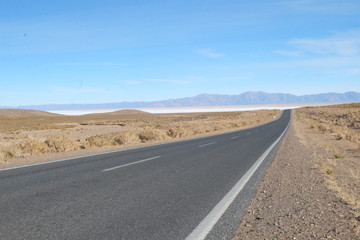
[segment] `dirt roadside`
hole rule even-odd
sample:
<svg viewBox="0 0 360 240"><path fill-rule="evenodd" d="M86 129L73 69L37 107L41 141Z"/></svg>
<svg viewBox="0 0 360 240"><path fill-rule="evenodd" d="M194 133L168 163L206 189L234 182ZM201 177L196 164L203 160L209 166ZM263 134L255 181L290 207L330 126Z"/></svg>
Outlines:
<svg viewBox="0 0 360 240"><path fill-rule="evenodd" d="M160 143L171 142L239 130L257 126L275 120L280 114L280 110L265 110L242 112L229 112L174 114L153 114L132 110L123 110L110 113L78 116L70 116L56 115L44 112L25 110L0 109L0 169L62 159L70 158L114 151Z"/></svg>
<svg viewBox="0 0 360 240"><path fill-rule="evenodd" d="M332 188L330 179L327 175L332 173L324 171L323 165L324 161L329 159L329 153L323 150L318 143L325 141L327 136L314 133L303 124L294 120L272 164L267 170L264 180L260 185L237 232L233 240L249 239L253 240L262 239L330 239L353 240L360 239L360 214L357 204L348 201ZM358 178L354 178L356 182L348 182L350 191L358 193ZM348 154L348 158L359 156L359 150L355 150L352 157Z"/></svg>

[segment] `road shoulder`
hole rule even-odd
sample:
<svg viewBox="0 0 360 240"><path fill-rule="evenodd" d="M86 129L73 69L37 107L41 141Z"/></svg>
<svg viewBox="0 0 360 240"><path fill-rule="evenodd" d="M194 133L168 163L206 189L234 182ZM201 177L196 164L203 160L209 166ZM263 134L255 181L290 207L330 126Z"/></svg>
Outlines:
<svg viewBox="0 0 360 240"><path fill-rule="evenodd" d="M264 179L260 185L236 234L233 240L248 239L360 239L356 232L358 224L356 220L356 209L342 200L331 190L327 187L326 182L318 166L320 160L314 157L314 151L313 147L303 144L296 132L301 130L293 125L297 124L293 122L273 162L266 172Z"/></svg>

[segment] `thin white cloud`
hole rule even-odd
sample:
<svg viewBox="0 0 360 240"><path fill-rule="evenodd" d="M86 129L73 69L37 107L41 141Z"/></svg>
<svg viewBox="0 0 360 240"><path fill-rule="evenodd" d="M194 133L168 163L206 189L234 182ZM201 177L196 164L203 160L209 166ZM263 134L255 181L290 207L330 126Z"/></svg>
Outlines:
<svg viewBox="0 0 360 240"><path fill-rule="evenodd" d="M360 53L360 30L353 30L351 31L337 33L332 36L326 38L316 39L310 38L296 39L289 42L289 43L297 48L308 51L313 53L327 55L334 54L344 56L352 56L356 55Z"/></svg>
<svg viewBox="0 0 360 240"><path fill-rule="evenodd" d="M277 50L279 51L275 51L275 53L281 55L291 57L299 57L304 56L304 53L301 51L293 51L281 50Z"/></svg>
<svg viewBox="0 0 360 240"><path fill-rule="evenodd" d="M213 58L219 58L224 56L224 54L218 52L213 49L208 48L206 49L201 49L195 50L195 52L202 55L206 57Z"/></svg>

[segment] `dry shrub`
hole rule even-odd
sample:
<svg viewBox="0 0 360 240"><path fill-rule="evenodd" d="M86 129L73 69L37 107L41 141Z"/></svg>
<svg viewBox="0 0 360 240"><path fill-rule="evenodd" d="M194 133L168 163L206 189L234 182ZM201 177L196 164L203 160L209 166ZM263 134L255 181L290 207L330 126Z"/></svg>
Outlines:
<svg viewBox="0 0 360 240"><path fill-rule="evenodd" d="M1 151L0 159L7 160L16 157L24 157L42 154L47 153L60 152L76 150L79 148L78 144L72 139L64 135L52 135L46 137L42 139L32 139L20 142L20 143L14 146L9 146L8 148Z"/></svg>
<svg viewBox="0 0 360 240"><path fill-rule="evenodd" d="M169 135L168 137L167 131L159 129L153 128L147 128L140 132L138 136L142 143L143 142L153 141L164 140L169 139Z"/></svg>
<svg viewBox="0 0 360 240"><path fill-rule="evenodd" d="M127 131L105 134L93 136L87 139L87 141L90 147L97 146L95 147L110 146L123 145L136 143L143 142L154 141L165 140L171 138L167 134L168 131L154 128L147 128L137 133Z"/></svg>
<svg viewBox="0 0 360 240"><path fill-rule="evenodd" d="M336 134L335 137L336 140L340 140L344 138L343 134Z"/></svg>
<svg viewBox="0 0 360 240"><path fill-rule="evenodd" d="M112 143L111 139L104 135L96 135L86 139L90 147L97 146L95 147L108 146L113 145L113 141Z"/></svg>
<svg viewBox="0 0 360 240"><path fill-rule="evenodd" d="M78 143L72 139L65 135L50 135L52 136L47 136L47 138L44 143L47 145L51 152L60 152L71 151L79 149Z"/></svg>
<svg viewBox="0 0 360 240"><path fill-rule="evenodd" d="M38 141L34 140L32 141L27 141L20 143L18 147L19 147L20 151L15 155L18 155L19 153L20 157L26 156L29 156L51 152L51 150L47 144L43 141Z"/></svg>
<svg viewBox="0 0 360 240"><path fill-rule="evenodd" d="M174 138L181 138L189 136L194 135L194 133L193 129L188 126L176 126L178 127L173 127L169 129L168 128L167 134L169 137Z"/></svg>
<svg viewBox="0 0 360 240"><path fill-rule="evenodd" d="M170 127L167 131L167 135L172 138L179 138L197 135L215 132L227 130L232 129L237 129L246 126L256 124L261 120L255 119L245 121L240 117L229 119L223 118L212 120L207 119L206 121L200 122L189 122L185 124L187 125L178 124L175 126ZM261 116L257 116L253 118L260 117ZM270 115L271 117L274 115Z"/></svg>
<svg viewBox="0 0 360 240"><path fill-rule="evenodd" d="M230 123L229 126L229 128L236 128L240 127L240 124L236 123Z"/></svg>
<svg viewBox="0 0 360 240"><path fill-rule="evenodd" d="M12 147L5 149L1 150L0 153L0 161L5 162L10 159L18 157L23 157L25 156L22 152L21 148L18 146L14 147Z"/></svg>
<svg viewBox="0 0 360 240"><path fill-rule="evenodd" d="M324 125L318 125L318 130L323 133L325 133L327 131L327 127Z"/></svg>
<svg viewBox="0 0 360 240"><path fill-rule="evenodd" d="M79 148L78 144L72 139L65 135L50 135L45 138L46 139L24 141L18 145L18 150L20 149L16 155L20 155L21 157L25 156L29 156L47 153L56 152L62 152L76 150Z"/></svg>
<svg viewBox="0 0 360 240"><path fill-rule="evenodd" d="M139 142L139 137L134 133L126 131L122 132L119 132L107 134L105 134L93 136L87 139L87 141L90 147L96 146L97 147L108 146L112 146L128 144L137 143Z"/></svg>
<svg viewBox="0 0 360 240"><path fill-rule="evenodd" d="M115 141L120 142L124 144L129 144L138 143L139 141L139 137L135 133L127 131L123 131L125 132L120 132L115 135Z"/></svg>
<svg viewBox="0 0 360 240"><path fill-rule="evenodd" d="M87 139L87 141L90 147L99 147L106 146L121 145L121 143L120 142L116 142L113 137L108 134L105 134L101 135L96 135L91 137Z"/></svg>
<svg viewBox="0 0 360 240"><path fill-rule="evenodd" d="M3 163L7 161L7 159L9 159L13 157L13 154L9 151L0 151L0 163Z"/></svg>
<svg viewBox="0 0 360 240"><path fill-rule="evenodd" d="M340 154L334 154L334 157L337 159L346 157L344 155Z"/></svg>
<svg viewBox="0 0 360 240"><path fill-rule="evenodd" d="M183 137L183 134L180 127L172 127L174 128L170 128L167 133L168 136L172 138L176 138Z"/></svg>

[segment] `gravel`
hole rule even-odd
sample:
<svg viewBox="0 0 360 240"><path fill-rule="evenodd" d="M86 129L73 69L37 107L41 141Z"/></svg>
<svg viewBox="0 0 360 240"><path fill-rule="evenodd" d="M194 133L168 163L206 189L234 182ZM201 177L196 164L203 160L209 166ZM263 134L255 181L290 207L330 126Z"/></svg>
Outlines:
<svg viewBox="0 0 360 240"><path fill-rule="evenodd" d="M289 130L280 148L274 161L267 171L263 181L259 187L238 230L234 240L251 239L251 240L262 239L328 239L355 240L360 238L356 233L356 228L359 222L354 221L357 217L353 208L337 197L335 193L327 188L325 180L316 164L316 160L313 156L313 149L301 143L293 126Z"/></svg>

